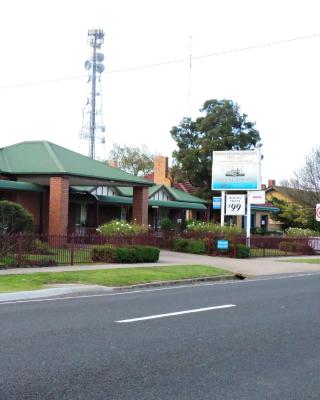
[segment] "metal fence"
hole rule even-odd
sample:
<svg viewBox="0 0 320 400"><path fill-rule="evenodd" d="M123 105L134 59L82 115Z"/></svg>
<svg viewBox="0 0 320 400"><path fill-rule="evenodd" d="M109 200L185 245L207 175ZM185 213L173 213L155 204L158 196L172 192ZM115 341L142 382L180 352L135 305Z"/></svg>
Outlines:
<svg viewBox="0 0 320 400"><path fill-rule="evenodd" d="M305 255L313 255L320 254L320 237L302 237L298 238L282 236L274 236L252 235L250 239L250 246L249 257L256 257L294 256ZM249 245L245 235L220 235L203 232L192 232L188 231L178 236L181 238L205 241L207 248L207 254L213 256L220 256L237 257L241 251L240 247ZM218 249L218 240L228 240L228 249Z"/></svg>
<svg viewBox="0 0 320 400"><path fill-rule="evenodd" d="M96 246L109 244L117 247L121 246L142 245L158 246L158 239L154 233L128 236L103 236L98 234L90 235L77 235L73 234L62 236L52 236L35 234L31 235L23 234L5 235L1 235L0 240L0 266L4 267L21 266L47 266L65 264L70 265L92 263L92 249Z"/></svg>
<svg viewBox="0 0 320 400"><path fill-rule="evenodd" d="M173 249L173 242L177 238L200 240L205 243L206 253L212 256L219 256L238 257L246 244L246 237L242 235L227 236L204 233L186 233L178 235L171 233L165 233L161 235L157 232L128 236L104 236L99 234L83 235L70 234L63 236L51 236L35 234L31 235L22 234L0 235L0 267L25 266L47 266L64 264L68 265L92 263L92 252L94 247L107 244L115 246L148 245L169 249ZM320 238L291 238L283 236L265 236L253 235L250 240L250 248L249 257L291 256L320 254ZM228 249L219 249L217 245L218 240L228 240Z"/></svg>

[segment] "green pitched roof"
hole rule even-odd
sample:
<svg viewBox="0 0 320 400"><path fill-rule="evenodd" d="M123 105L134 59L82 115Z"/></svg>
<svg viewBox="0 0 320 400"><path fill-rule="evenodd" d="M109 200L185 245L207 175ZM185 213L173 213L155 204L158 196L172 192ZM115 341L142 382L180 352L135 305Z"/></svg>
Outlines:
<svg viewBox="0 0 320 400"><path fill-rule="evenodd" d="M167 208L173 208L191 210L206 211L207 207L203 204L191 202L173 201L150 200L149 200L148 203L149 206L155 206Z"/></svg>
<svg viewBox="0 0 320 400"><path fill-rule="evenodd" d="M167 187L166 185L166 188L171 195L178 201L188 202L192 202L206 204L209 202L205 200L180 190L173 187Z"/></svg>
<svg viewBox="0 0 320 400"><path fill-rule="evenodd" d="M150 187L149 186L149 191L148 195L149 199L151 197L159 190L163 187L167 190L169 194L173 197L174 201L179 201L191 203L196 203L205 204L209 203L207 201L182 191L175 188L170 187L163 185L154 185ZM133 196L133 189L130 187L120 187L118 188L117 188L121 194L128 197Z"/></svg>
<svg viewBox="0 0 320 400"><path fill-rule="evenodd" d="M32 141L20 143L0 149L0 171L11 174L20 175L60 175L75 176L114 181L124 183L146 185L150 186L150 182L142 179L116 168L111 167L104 163L90 158L47 141Z"/></svg>
<svg viewBox="0 0 320 400"><path fill-rule="evenodd" d="M35 184L26 182L22 182L6 180L1 180L0 178L0 189L5 190L29 191L36 192L43 192L44 188L40 185Z"/></svg>

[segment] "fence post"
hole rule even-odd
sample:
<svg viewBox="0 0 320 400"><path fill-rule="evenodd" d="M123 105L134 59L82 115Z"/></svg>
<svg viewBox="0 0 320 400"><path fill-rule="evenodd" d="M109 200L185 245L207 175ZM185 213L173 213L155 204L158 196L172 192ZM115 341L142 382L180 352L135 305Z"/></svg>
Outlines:
<svg viewBox="0 0 320 400"><path fill-rule="evenodd" d="M19 267L22 265L23 261L23 234L20 232L18 235L18 256L17 263Z"/></svg>
<svg viewBox="0 0 320 400"><path fill-rule="evenodd" d="M75 245L74 240L74 233L72 233L71 236L71 251L70 255L71 259L70 262L73 267L74 264L74 246L75 248L74 243Z"/></svg>

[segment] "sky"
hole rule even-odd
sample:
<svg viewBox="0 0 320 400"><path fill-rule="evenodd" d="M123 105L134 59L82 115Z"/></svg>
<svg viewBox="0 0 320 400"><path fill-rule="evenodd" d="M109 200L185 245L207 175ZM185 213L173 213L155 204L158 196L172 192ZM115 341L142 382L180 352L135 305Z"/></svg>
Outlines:
<svg viewBox="0 0 320 400"><path fill-rule="evenodd" d="M106 0L72 0L12 0L2 4L0 16L0 50L1 54L0 95L0 111L1 147L27 140L47 140L76 151L83 150L79 137L82 123L82 112L87 93L87 81L84 63L89 56L87 33L89 29L104 29L105 40L102 50L105 56L105 71L102 76L102 94L104 122L106 126L106 155L114 143L138 146L146 145L150 152L170 156L176 145L169 134L172 126L178 125L183 117L190 116L194 119L201 115L200 109L205 101L211 99L229 99L238 103L242 113L248 114L248 120L255 122L262 138L264 158L262 168L263 182L274 178L277 182L292 177L294 171L302 166L306 155L319 144L320 86L320 29L319 22L320 2L316 0ZM212 54L300 37L316 35L307 39L245 51L240 51L196 59L200 55ZM150 67L152 65L178 59L186 61ZM189 60L190 48L193 59L190 73ZM30 83L52 81L34 85ZM146 68L128 69L150 65Z"/></svg>

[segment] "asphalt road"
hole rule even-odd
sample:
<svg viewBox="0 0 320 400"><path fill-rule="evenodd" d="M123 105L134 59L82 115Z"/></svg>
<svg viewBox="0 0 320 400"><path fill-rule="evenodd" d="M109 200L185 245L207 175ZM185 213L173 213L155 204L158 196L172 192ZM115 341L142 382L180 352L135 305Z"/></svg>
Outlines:
<svg viewBox="0 0 320 400"><path fill-rule="evenodd" d="M208 284L196 286L161 288L124 293L104 293L94 296L70 298L41 299L8 304L0 303L0 400L40 399L60 400L71 399L100 400L126 399L131 400L228 399L232 400L269 399L320 399L320 275ZM229 306L217 309L211 307Z"/></svg>

